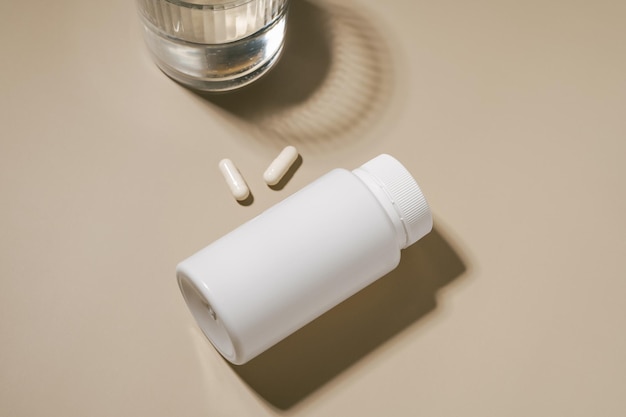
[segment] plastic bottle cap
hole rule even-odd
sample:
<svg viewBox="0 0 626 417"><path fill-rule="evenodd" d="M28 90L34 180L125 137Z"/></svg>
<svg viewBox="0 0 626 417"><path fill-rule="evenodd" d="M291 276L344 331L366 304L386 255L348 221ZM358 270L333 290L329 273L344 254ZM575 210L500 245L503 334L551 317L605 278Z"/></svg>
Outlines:
<svg viewBox="0 0 626 417"><path fill-rule="evenodd" d="M431 231L433 226L433 221L430 208L422 192L417 183L409 172L399 161L387 154L383 154L366 163L360 167L378 180L379 184L385 191L401 219L407 235L407 246L413 244Z"/></svg>

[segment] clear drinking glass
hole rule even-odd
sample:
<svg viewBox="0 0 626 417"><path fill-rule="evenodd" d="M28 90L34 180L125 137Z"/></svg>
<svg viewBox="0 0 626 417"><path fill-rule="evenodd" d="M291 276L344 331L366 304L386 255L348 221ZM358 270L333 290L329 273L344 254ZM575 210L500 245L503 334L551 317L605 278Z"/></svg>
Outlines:
<svg viewBox="0 0 626 417"><path fill-rule="evenodd" d="M277 61L283 48L288 0L137 0L138 6L145 30L145 37L148 48L160 69L175 80L192 88L204 91L227 91L249 84L269 70Z"/></svg>

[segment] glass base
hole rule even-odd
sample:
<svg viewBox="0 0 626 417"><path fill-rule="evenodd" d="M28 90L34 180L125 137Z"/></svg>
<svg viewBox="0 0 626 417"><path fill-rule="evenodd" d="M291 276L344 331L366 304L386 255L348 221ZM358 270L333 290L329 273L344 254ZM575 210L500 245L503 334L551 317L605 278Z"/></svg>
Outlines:
<svg viewBox="0 0 626 417"><path fill-rule="evenodd" d="M163 72L171 78L184 85L197 90L209 92L221 92L240 88L256 80L269 71L278 60L283 49L286 18L286 12L273 23L260 31L252 35L234 42L219 44L206 44L189 42L175 39L166 35L150 23L144 20L145 38L148 48L156 63Z"/></svg>

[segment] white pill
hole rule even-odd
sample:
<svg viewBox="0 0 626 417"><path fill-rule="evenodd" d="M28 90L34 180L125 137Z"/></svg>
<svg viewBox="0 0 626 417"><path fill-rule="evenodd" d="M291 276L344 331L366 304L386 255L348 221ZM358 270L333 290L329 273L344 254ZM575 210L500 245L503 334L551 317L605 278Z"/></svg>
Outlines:
<svg viewBox="0 0 626 417"><path fill-rule="evenodd" d="M281 180L298 157L298 150L293 146L286 146L281 152L272 162L263 175L265 181L269 186L275 185Z"/></svg>
<svg viewBox="0 0 626 417"><path fill-rule="evenodd" d="M224 177L225 180L236 200L241 201L249 197L250 193L249 189L245 181L239 171L230 159L222 159L219 163L219 168Z"/></svg>

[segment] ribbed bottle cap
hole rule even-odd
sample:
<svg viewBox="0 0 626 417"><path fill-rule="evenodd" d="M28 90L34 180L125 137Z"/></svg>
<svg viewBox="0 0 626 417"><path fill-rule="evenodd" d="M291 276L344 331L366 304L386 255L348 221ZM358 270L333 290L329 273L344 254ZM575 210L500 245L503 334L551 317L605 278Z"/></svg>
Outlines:
<svg viewBox="0 0 626 417"><path fill-rule="evenodd" d="M431 211L427 202L417 183L409 172L399 161L387 154L382 154L359 167L375 177L388 196L401 219L407 234L407 246L416 242L432 230L433 222Z"/></svg>

